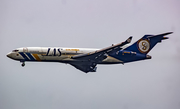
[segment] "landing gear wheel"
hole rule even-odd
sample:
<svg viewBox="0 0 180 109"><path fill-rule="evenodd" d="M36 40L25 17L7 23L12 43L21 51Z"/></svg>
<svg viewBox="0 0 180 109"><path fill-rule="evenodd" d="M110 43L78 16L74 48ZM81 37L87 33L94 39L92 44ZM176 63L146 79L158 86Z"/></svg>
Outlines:
<svg viewBox="0 0 180 109"><path fill-rule="evenodd" d="M25 62L24 61L21 65L23 68L25 66Z"/></svg>

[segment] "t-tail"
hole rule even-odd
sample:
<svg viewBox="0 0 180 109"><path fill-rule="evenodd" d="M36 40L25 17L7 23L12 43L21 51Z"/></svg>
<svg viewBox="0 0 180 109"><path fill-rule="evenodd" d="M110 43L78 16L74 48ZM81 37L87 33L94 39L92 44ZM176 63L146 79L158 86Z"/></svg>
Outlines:
<svg viewBox="0 0 180 109"><path fill-rule="evenodd" d="M124 63L136 61L147 59L151 59L151 56L146 54L148 54L148 53L155 45L163 40L167 39L169 38L164 36L174 33L173 32L169 32L167 33L156 35L145 35L140 39L133 44L122 50L121 50L115 54L112 55L112 57L118 58L120 60Z"/></svg>
<svg viewBox="0 0 180 109"><path fill-rule="evenodd" d="M132 51L143 54L147 54L155 45L163 40L167 39L169 38L164 36L174 33L173 32L169 32L167 33L156 35L145 35L140 39L132 45L124 49L125 50Z"/></svg>

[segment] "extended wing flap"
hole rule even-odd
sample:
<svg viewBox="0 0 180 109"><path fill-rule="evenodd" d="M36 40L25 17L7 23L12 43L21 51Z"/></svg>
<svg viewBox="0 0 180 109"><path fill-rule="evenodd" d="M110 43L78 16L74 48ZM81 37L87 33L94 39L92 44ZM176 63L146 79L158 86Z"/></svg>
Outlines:
<svg viewBox="0 0 180 109"><path fill-rule="evenodd" d="M95 66L98 64L88 61L84 61L86 62L72 62L68 64L70 64L76 68L86 73L91 72L96 72L97 67Z"/></svg>

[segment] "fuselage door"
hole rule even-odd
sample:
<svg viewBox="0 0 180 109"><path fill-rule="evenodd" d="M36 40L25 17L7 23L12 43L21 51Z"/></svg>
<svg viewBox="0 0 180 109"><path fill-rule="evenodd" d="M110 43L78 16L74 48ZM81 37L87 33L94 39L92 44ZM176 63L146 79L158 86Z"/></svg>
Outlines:
<svg viewBox="0 0 180 109"><path fill-rule="evenodd" d="M28 49L27 48L23 48L23 52L28 52Z"/></svg>

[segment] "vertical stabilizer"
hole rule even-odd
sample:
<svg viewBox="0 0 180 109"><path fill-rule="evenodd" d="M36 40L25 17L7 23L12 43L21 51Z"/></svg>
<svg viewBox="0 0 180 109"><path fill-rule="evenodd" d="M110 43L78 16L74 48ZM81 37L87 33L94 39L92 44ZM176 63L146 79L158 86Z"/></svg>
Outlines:
<svg viewBox="0 0 180 109"><path fill-rule="evenodd" d="M162 41L163 40L168 39L168 37L163 37L165 36L173 33L174 32L170 32L166 33L157 35L145 35L140 39L136 42L130 46L124 49L124 50L131 51L143 54L147 54L157 43Z"/></svg>

